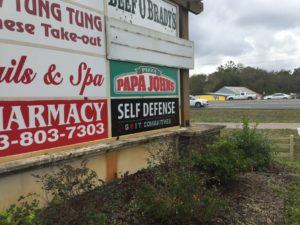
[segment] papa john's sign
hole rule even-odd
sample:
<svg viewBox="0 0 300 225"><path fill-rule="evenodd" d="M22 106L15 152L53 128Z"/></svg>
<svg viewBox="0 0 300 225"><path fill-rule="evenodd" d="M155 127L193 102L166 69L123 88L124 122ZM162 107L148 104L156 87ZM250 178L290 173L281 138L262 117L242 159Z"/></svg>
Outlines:
<svg viewBox="0 0 300 225"><path fill-rule="evenodd" d="M178 96L178 69L165 67L144 65L140 64L131 63L115 61L110 61L111 85L111 97L138 96Z"/></svg>

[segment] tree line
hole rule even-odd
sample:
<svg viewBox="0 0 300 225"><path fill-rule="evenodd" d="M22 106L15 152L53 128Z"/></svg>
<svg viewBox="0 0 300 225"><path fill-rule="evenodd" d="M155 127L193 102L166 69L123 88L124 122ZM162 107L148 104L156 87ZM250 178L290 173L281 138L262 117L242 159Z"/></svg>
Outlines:
<svg viewBox="0 0 300 225"><path fill-rule="evenodd" d="M197 74L190 77L190 93L193 95L197 95L215 92L219 89L225 86L243 86L248 88L260 94L264 95L271 94L276 92L289 93L300 93L300 68L296 68L293 72L287 70L273 71L267 71L259 68L255 68L234 63L233 61L229 61L224 65L219 66L216 71L208 75L204 74Z"/></svg>

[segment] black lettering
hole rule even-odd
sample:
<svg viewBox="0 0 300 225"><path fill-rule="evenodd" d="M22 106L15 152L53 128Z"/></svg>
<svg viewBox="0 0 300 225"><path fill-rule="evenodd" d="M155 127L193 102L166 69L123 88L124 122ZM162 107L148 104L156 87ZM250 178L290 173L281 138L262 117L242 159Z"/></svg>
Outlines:
<svg viewBox="0 0 300 225"><path fill-rule="evenodd" d="M170 11L168 11L168 20L169 28L171 28L172 18L172 12Z"/></svg>
<svg viewBox="0 0 300 225"><path fill-rule="evenodd" d="M164 11L164 20L163 25L166 26L168 25L168 10L166 9L162 10Z"/></svg>
<svg viewBox="0 0 300 225"><path fill-rule="evenodd" d="M153 4L151 0L148 0L148 18L149 20L153 20Z"/></svg>
<svg viewBox="0 0 300 225"><path fill-rule="evenodd" d="M129 0L125 0L125 11L129 12L130 14L131 12L131 6L129 2Z"/></svg>
<svg viewBox="0 0 300 225"><path fill-rule="evenodd" d="M114 7L116 7L117 3L117 0L110 0L108 4Z"/></svg>
<svg viewBox="0 0 300 225"><path fill-rule="evenodd" d="M146 14L145 0L139 0L139 5L141 18L144 19Z"/></svg>
<svg viewBox="0 0 300 225"><path fill-rule="evenodd" d="M163 25L164 23L164 18L163 15L164 17L163 9L164 8L160 7L160 18L159 23Z"/></svg>
<svg viewBox="0 0 300 225"><path fill-rule="evenodd" d="M154 10L154 21L159 23L158 10L158 6L156 4L152 4L155 6L153 6Z"/></svg>
<svg viewBox="0 0 300 225"><path fill-rule="evenodd" d="M132 0L132 13L135 14L135 12L137 0Z"/></svg>
<svg viewBox="0 0 300 225"><path fill-rule="evenodd" d="M176 15L177 14L173 13L172 18L173 19L172 22L173 20L172 27L175 31L176 29Z"/></svg>
<svg viewBox="0 0 300 225"><path fill-rule="evenodd" d="M124 10L124 4L123 0L118 0L118 8Z"/></svg>

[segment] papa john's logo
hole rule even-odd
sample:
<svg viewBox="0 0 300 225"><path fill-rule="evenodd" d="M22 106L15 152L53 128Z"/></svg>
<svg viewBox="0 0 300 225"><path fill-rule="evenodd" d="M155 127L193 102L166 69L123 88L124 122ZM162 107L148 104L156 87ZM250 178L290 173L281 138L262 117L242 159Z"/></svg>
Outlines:
<svg viewBox="0 0 300 225"><path fill-rule="evenodd" d="M126 93L156 93L154 92L163 93L169 93L171 94L176 92L176 82L171 78L167 76L162 74L162 72L158 68L152 67L141 66L141 67L136 68L134 72L127 73L121 74L116 76L114 80L115 88L115 92L119 94Z"/></svg>

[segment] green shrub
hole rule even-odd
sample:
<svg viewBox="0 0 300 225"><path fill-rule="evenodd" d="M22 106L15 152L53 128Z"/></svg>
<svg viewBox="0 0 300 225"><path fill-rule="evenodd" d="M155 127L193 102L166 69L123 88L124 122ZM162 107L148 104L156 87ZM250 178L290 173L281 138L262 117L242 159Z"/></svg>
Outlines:
<svg viewBox="0 0 300 225"><path fill-rule="evenodd" d="M213 189L208 190L199 174L185 167L175 169L175 167L171 170L167 171L162 171L156 175L154 182L144 184L138 192L136 202L137 207L147 219L152 221L155 224L170 224L174 225L178 224L190 224L208 221L217 211L220 202L218 193Z"/></svg>
<svg viewBox="0 0 300 225"><path fill-rule="evenodd" d="M220 138L217 142L213 144L208 146L207 151L203 154L198 154L193 156L192 161L193 165L197 168L205 172L209 175L210 179L215 179L224 182L232 178L242 171L244 171L246 167L246 162L242 156L240 151L234 143L228 138Z"/></svg>
<svg viewBox="0 0 300 225"><path fill-rule="evenodd" d="M245 159L251 170L261 170L268 167L272 161L272 156L273 148L271 142L260 132L255 127L250 129L248 119L244 118L243 123L243 129L235 131L230 139L230 140L241 152L242 155Z"/></svg>
<svg viewBox="0 0 300 225"><path fill-rule="evenodd" d="M193 165L205 172L212 178L214 178L222 182L229 180L241 172L256 170L261 170L269 166L272 160L272 146L268 139L259 132L257 131L256 127L250 129L248 119L243 119L243 129L235 131L222 137L212 145L208 145L206 153L195 155L193 158Z"/></svg>
<svg viewBox="0 0 300 225"><path fill-rule="evenodd" d="M18 201L18 205L14 204L9 207L8 209L1 213L0 214L0 225L40 225L41 223L39 222L38 215L40 211L39 206L39 201L35 199L30 202L25 201L25 198L32 196L32 194L29 194L29 195L25 197L21 196Z"/></svg>

